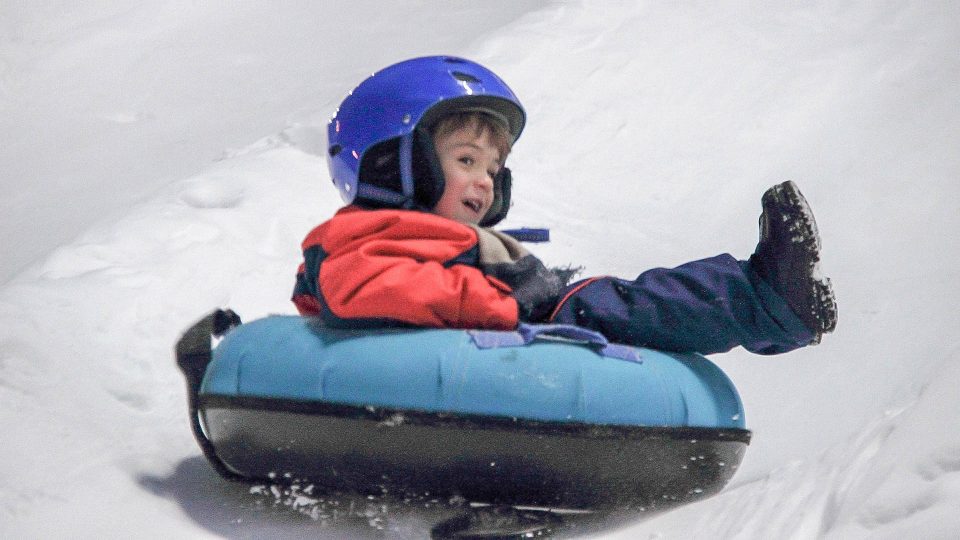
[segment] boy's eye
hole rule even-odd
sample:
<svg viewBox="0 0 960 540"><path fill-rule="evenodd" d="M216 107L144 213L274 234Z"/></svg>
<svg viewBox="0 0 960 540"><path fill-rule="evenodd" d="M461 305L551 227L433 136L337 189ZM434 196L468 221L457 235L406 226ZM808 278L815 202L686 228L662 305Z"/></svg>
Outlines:
<svg viewBox="0 0 960 540"><path fill-rule="evenodd" d="M474 164L474 160L472 157L468 156L464 156L459 159L460 162L464 164L469 166Z"/></svg>

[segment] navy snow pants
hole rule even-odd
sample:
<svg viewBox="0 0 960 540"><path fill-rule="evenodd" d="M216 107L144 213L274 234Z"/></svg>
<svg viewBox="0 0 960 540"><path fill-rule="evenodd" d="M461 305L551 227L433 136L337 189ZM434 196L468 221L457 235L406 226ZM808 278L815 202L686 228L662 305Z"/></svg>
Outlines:
<svg viewBox="0 0 960 540"><path fill-rule="evenodd" d="M725 352L739 345L758 354L776 354L786 352L809 344L814 336L791 310L783 298L757 276L747 261L738 261L726 253L711 258L690 262L673 269L657 268L642 273L633 281L610 277L593 278L574 283L565 290L560 303L552 316L552 322L574 324L601 332L611 340L631 345L677 352L698 352L704 354Z"/></svg>

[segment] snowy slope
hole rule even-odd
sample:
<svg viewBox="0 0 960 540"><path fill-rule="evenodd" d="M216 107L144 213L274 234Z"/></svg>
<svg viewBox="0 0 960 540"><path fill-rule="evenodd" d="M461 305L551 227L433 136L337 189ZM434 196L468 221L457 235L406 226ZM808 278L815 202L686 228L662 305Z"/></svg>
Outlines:
<svg viewBox="0 0 960 540"><path fill-rule="evenodd" d="M511 159L517 200L507 225L550 225L555 243L534 249L549 262L586 264L587 273L631 274L725 251L744 258L754 248L760 192L783 178L797 181L814 207L824 239L824 271L834 279L841 308L840 328L820 346L778 357L759 357L740 351L714 357L740 388L754 440L732 485L713 499L604 534L610 538L951 538L960 533L960 449L957 344L960 196L960 55L960 9L953 3L910 2L782 7L650 3L558 4L483 8L414 3L414 14L441 15L445 32L393 4L359 5L371 34L352 33L344 4L317 11L304 1L273 9L167 2L148 9L115 4L69 10L55 2L0 12L0 112L18 128L2 134L3 236L12 277L0 290L0 422L6 435L0 449L0 536L7 537L383 537L421 537L420 517L373 508L333 523L287 508L269 509L262 498L220 481L201 458L187 428L182 380L174 368L171 348L180 331L210 307L229 305L248 318L293 310L287 301L302 235L339 206L321 157L323 122L337 102L364 74L393 60L438 51L467 55L490 66L508 81L527 106L530 122ZM160 78L184 85L182 92L161 93ZM113 73L110 85L96 83L89 73ZM77 211L51 201L76 201ZM27 241L34 251L16 261Z"/></svg>
<svg viewBox="0 0 960 540"><path fill-rule="evenodd" d="M72 2L43 0L28 2L5 2L0 11L0 115L4 120L0 140L0 243L12 247L0 263L0 281L6 281L27 265L101 219L111 221L167 183L191 175L233 148L242 148L254 140L318 113L328 116L350 83L397 59L451 49L460 50L489 31L543 3L530 0L485 2L480 6L438 11L436 4L420 0L386 9L378 2L284 0L267 6L252 2L161 0L141 5L124 1Z"/></svg>

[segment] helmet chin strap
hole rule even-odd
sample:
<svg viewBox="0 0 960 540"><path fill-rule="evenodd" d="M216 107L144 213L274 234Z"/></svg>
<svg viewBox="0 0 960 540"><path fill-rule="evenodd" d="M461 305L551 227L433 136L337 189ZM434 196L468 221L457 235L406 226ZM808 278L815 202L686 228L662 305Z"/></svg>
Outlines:
<svg viewBox="0 0 960 540"><path fill-rule="evenodd" d="M410 199L391 190L365 183L359 183L357 189L357 200L362 201L373 202L395 208L405 208Z"/></svg>
<svg viewBox="0 0 960 540"><path fill-rule="evenodd" d="M413 167L413 154L414 132L413 131L401 137L399 151L399 163L402 195L405 199L402 207L407 209L414 208L415 204L415 181Z"/></svg>

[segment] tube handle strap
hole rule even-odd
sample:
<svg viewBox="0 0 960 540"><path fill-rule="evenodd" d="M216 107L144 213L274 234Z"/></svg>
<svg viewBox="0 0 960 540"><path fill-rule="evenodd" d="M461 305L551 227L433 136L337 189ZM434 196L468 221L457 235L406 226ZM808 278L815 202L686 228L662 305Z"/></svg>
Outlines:
<svg viewBox="0 0 960 540"><path fill-rule="evenodd" d="M639 350L630 346L612 343L601 333L574 325L562 324L536 324L520 323L516 331L469 330L468 333L476 346L481 349L489 349L493 348L527 346L537 341L549 341L575 344L589 347L602 356L638 363L642 363L642 358Z"/></svg>
<svg viewBox="0 0 960 540"><path fill-rule="evenodd" d="M193 434L205 456L214 468L223 478L239 481L242 477L229 468L217 455L214 446L203 430L199 414L199 392L206 369L212 358L212 338L222 336L231 329L241 324L240 318L234 311L217 309L200 320L187 330L177 343L175 348L177 364L186 379L187 386L189 418Z"/></svg>

